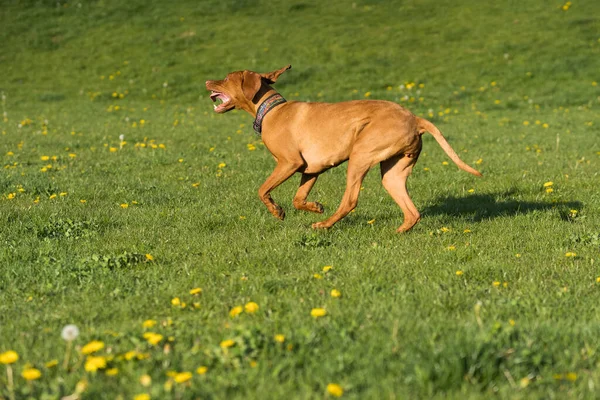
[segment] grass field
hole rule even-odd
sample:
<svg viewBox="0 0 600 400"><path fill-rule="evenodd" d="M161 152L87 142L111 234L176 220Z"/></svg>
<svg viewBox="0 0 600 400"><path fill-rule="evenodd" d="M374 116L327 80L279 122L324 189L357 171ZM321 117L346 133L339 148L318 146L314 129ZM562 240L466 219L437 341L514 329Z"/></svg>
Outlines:
<svg viewBox="0 0 600 400"><path fill-rule="evenodd" d="M367 399L599 398L600 368L600 3L548 1L288 1L97 1L3 0L0 9L0 315L0 399L125 399L344 398ZM257 197L257 189L275 166L272 158L252 129L252 119L244 111L215 115L203 82L243 68L266 73L289 63L294 66L275 85L288 100L335 101L369 98L395 101L437 124L464 161L485 173L480 179L458 170L429 135L424 136L424 149L408 187L423 220L408 234L395 234L403 214L381 185L378 168L367 175L357 209L329 231L313 231L310 226L336 210L345 187L345 165L323 174L309 198L325 204L325 216L296 212L291 203L300 177L293 177L272 194L288 213L285 222L274 219ZM81 334L70 343L61 338L62 328L75 323ZM325 309L325 316L311 317L312 309Z"/></svg>

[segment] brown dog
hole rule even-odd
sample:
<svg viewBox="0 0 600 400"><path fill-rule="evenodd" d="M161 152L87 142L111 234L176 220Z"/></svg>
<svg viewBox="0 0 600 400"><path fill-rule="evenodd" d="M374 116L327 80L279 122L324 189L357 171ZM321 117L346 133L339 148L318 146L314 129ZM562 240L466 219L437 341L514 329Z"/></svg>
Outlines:
<svg viewBox="0 0 600 400"><path fill-rule="evenodd" d="M328 103L285 101L270 85L276 82L280 75L292 67L290 65L264 75L246 70L229 73L224 80L205 82L213 102L218 99L223 102L214 108L216 113L224 113L235 108L245 110L255 118L255 130L262 135L262 140L277 162L275 169L259 189L259 197L275 217L284 220L285 212L271 199L270 192L297 172L302 174L300 186L293 200L296 209L322 213L322 204L306 200L319 174L348 160L347 185L340 206L334 214L324 221L313 224L313 228L329 228L355 208L363 179L371 167L380 163L383 186L401 208L404 214L404 221L397 232L409 231L420 219L420 215L410 198L406 186L406 182L419 156L422 146L421 134L429 131L449 157L462 169L480 177L480 173L463 162L432 123L416 116L396 103L376 100L362 100L337 103Z"/></svg>

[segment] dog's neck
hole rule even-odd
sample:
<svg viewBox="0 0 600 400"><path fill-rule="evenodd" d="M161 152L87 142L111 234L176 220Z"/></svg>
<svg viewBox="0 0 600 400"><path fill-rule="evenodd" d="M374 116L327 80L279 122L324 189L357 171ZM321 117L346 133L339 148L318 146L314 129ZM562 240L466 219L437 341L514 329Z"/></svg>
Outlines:
<svg viewBox="0 0 600 400"><path fill-rule="evenodd" d="M256 112L255 121L254 119L253 127L255 131L258 135L262 135L262 126L263 120L267 114L273 110L276 107L286 102L286 101L279 93L275 92L267 96L265 100L262 101Z"/></svg>
<svg viewBox="0 0 600 400"><path fill-rule="evenodd" d="M268 85L262 85L259 90L254 97L250 102L249 107L246 111L255 119L258 111L263 102L273 95L278 93L274 88Z"/></svg>
<svg viewBox="0 0 600 400"><path fill-rule="evenodd" d="M253 126L257 134L260 135L262 131L262 120L272 109L286 101L277 91L270 86L267 85L263 85L251 101L243 109L249 113L255 120Z"/></svg>

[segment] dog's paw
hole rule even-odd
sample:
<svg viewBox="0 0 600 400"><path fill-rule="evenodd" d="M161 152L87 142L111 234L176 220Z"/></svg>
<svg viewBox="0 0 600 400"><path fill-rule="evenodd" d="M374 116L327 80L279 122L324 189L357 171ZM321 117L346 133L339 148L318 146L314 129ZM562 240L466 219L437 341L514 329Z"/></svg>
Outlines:
<svg viewBox="0 0 600 400"><path fill-rule="evenodd" d="M314 202L315 208L314 212L321 214L324 212L324 208L322 204L318 202Z"/></svg>
<svg viewBox="0 0 600 400"><path fill-rule="evenodd" d="M285 212L281 207L277 205L271 212L275 217L283 221L285 218Z"/></svg>
<svg viewBox="0 0 600 400"><path fill-rule="evenodd" d="M316 222L318 223L313 223L312 226L313 229L326 229L330 228L330 225L329 225L324 222Z"/></svg>

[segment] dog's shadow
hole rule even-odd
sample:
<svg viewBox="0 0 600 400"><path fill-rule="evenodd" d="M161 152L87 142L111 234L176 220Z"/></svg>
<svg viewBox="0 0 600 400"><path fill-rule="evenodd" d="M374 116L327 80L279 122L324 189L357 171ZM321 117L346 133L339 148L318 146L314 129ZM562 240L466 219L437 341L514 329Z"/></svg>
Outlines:
<svg viewBox="0 0 600 400"><path fill-rule="evenodd" d="M574 209L581 209L582 203L578 201L559 202L545 201L528 201L515 199L518 193L514 190L505 192L484 194L472 194L467 196L461 197L450 196L439 198L432 205L425 207L421 213L424 216L442 216L463 217L478 223L483 220L501 217L508 217L552 210L557 210L562 220L569 220L569 210Z"/></svg>

